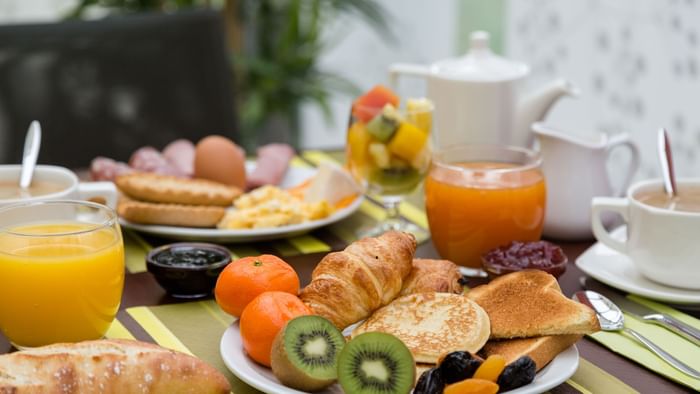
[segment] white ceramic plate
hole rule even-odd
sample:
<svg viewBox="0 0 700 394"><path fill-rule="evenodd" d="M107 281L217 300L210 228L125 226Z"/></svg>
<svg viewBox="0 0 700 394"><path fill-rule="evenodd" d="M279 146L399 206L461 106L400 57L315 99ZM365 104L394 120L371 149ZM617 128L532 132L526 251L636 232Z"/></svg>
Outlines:
<svg viewBox="0 0 700 394"><path fill-rule="evenodd" d="M667 286L652 281L643 276L636 268L632 260L628 257L598 242L583 253L576 261L577 266L588 275L608 285L630 293L665 302L670 302L680 304L700 304L700 291L689 290ZM624 240L626 233L626 227L622 226L614 230L611 234L615 239Z"/></svg>
<svg viewBox="0 0 700 394"><path fill-rule="evenodd" d="M241 341L238 322L234 322L223 334L220 344L220 352L223 360L229 370L244 382L257 389L270 394L305 394L302 392L282 385L274 376L271 370L256 363L245 354ZM565 381L576 372L579 362L579 355L576 347L573 346L561 353L547 366L538 373L534 381L530 384L508 392L510 394L533 394L543 392L559 385ZM337 383L318 393L322 394L343 393L342 389Z"/></svg>
<svg viewBox="0 0 700 394"><path fill-rule="evenodd" d="M257 241L293 237L336 222L346 218L357 210L363 201L363 196L359 196L348 206L335 212L330 216L324 219L286 226L271 228L232 230L209 228L199 228L136 224L120 219L120 223L124 227L148 234L170 239L192 241L202 241L230 243ZM314 175L317 169L290 165L279 187L286 188L293 187ZM250 172L255 163L247 161L246 166Z"/></svg>

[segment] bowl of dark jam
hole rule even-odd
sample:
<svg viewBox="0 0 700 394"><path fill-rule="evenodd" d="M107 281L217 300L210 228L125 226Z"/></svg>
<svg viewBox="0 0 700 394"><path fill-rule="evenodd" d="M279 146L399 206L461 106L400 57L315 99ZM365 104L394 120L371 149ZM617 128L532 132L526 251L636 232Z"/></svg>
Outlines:
<svg viewBox="0 0 700 394"><path fill-rule="evenodd" d="M565 272L568 259L560 247L552 243L545 241L525 242L513 241L509 244L495 248L482 255L482 266L491 279L502 275L527 269L538 269L549 273L557 278Z"/></svg>
<svg viewBox="0 0 700 394"><path fill-rule="evenodd" d="M153 274L156 280L171 296L179 298L198 298L210 295L214 288L219 274L227 264L231 263L231 256L229 250L221 246L207 243L191 243L185 242L165 245L151 250L146 257L146 263L148 271Z"/></svg>

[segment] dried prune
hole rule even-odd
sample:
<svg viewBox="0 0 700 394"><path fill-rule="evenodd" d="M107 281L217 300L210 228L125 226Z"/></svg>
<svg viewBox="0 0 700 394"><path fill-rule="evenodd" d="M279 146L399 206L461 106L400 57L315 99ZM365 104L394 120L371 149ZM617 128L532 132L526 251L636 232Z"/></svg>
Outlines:
<svg viewBox="0 0 700 394"><path fill-rule="evenodd" d="M443 378L446 384L452 384L472 377L474 373L481 364L481 361L474 359L470 353L465 351L457 351L449 353L445 356L439 366Z"/></svg>
<svg viewBox="0 0 700 394"><path fill-rule="evenodd" d="M413 394L442 394L445 384L441 372L439 368L432 368L422 373L413 391Z"/></svg>
<svg viewBox="0 0 700 394"><path fill-rule="evenodd" d="M528 384L534 380L536 373L536 363L528 356L523 356L512 363L506 366L497 381L501 391L509 391Z"/></svg>

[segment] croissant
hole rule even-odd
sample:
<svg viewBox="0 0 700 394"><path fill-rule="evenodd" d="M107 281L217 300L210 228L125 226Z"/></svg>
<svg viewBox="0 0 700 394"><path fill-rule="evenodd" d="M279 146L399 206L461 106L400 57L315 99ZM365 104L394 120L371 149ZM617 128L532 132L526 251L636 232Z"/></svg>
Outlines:
<svg viewBox="0 0 700 394"><path fill-rule="evenodd" d="M402 290L401 289L400 296L425 292L462 293L463 288L458 281L461 277L458 266L449 260L419 259L413 259L413 267L409 275L405 278Z"/></svg>
<svg viewBox="0 0 700 394"><path fill-rule="evenodd" d="M312 279L309 285L303 289L300 296L303 302L317 314L328 319L340 329L367 317L377 309L391 302L399 293L405 279L412 269L412 262L416 247L416 242L413 234L391 231L375 238L365 238L350 244L344 251L327 254L312 272Z"/></svg>

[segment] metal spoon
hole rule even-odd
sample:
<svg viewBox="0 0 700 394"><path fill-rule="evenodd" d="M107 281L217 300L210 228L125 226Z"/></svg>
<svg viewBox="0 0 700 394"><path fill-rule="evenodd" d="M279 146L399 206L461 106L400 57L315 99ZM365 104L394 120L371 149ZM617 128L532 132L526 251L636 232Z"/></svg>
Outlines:
<svg viewBox="0 0 700 394"><path fill-rule="evenodd" d="M668 196L672 198L677 195L677 191L670 142L667 130L664 128L659 128L657 136L657 150L660 163L662 170L662 174L664 182L664 188Z"/></svg>
<svg viewBox="0 0 700 394"><path fill-rule="evenodd" d="M34 170L37 162L41 141L41 126L37 120L31 122L26 135L24 144L22 166L20 176L20 187L23 194L27 193L27 189L31 184Z"/></svg>
<svg viewBox="0 0 700 394"><path fill-rule="evenodd" d="M625 327L624 322L624 316L621 310L610 300L597 292L587 290L576 292L572 298L577 301L592 308L595 311L601 327L602 331L621 331L627 334L641 344L645 346L659 357L678 370L696 379L700 379L700 373L696 370L677 359L654 343L634 330Z"/></svg>

